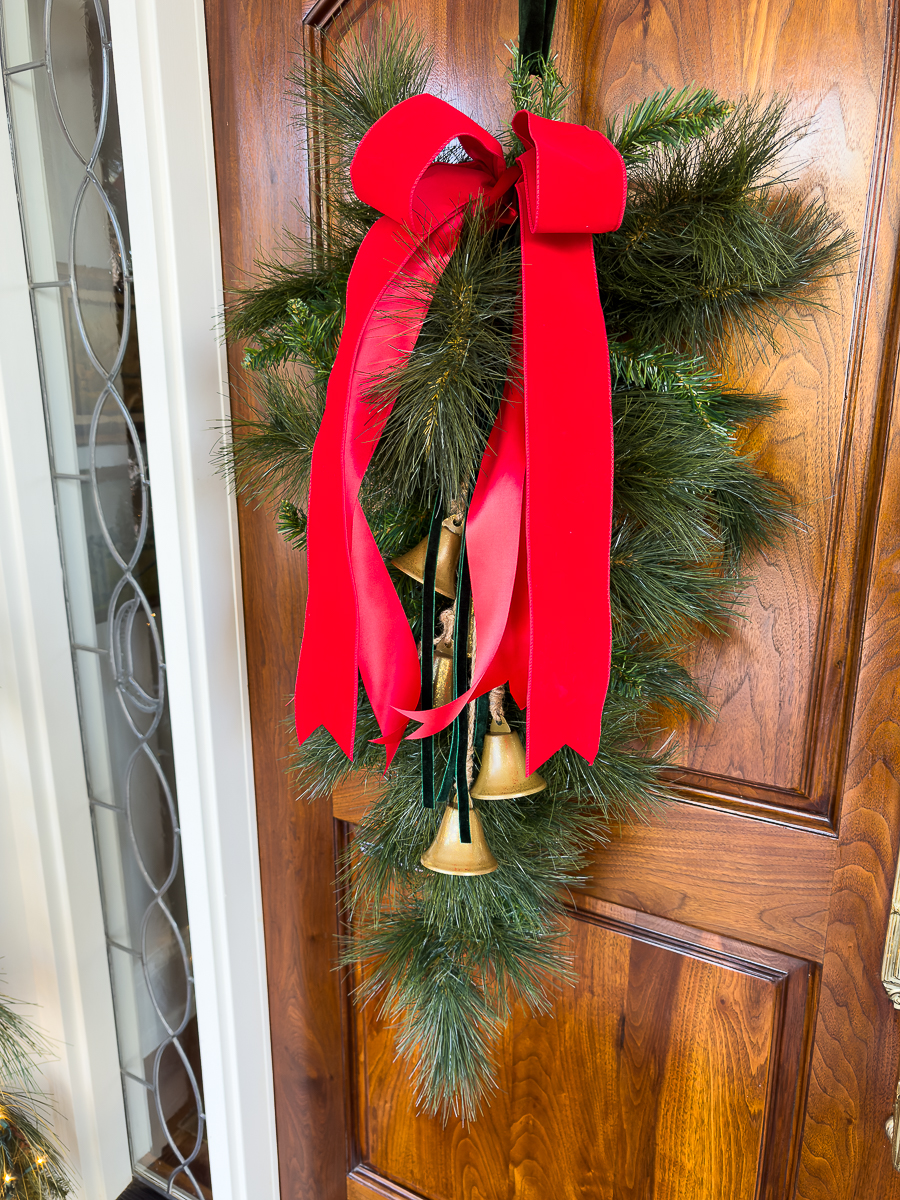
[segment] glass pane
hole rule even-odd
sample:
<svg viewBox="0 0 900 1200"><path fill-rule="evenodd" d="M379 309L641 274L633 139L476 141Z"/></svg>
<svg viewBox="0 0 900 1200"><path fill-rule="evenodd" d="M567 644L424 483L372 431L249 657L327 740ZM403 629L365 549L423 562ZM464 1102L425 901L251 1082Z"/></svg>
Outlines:
<svg viewBox="0 0 900 1200"><path fill-rule="evenodd" d="M0 0L5 96L10 119L42 382L81 718L86 775L91 802L133 1163L136 1173L178 1196L211 1198L199 1047L165 671L165 659L145 440L139 352L130 269L126 199L107 14L102 0Z"/></svg>

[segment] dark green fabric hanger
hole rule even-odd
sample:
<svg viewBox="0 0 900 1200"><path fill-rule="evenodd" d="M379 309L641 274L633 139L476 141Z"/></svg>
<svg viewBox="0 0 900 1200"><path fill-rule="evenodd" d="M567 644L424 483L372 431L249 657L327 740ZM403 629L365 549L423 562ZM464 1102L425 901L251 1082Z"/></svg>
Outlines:
<svg viewBox="0 0 900 1200"><path fill-rule="evenodd" d="M519 0L519 49L528 64L529 73L540 77L543 73L543 63L549 59L553 26L558 0Z"/></svg>

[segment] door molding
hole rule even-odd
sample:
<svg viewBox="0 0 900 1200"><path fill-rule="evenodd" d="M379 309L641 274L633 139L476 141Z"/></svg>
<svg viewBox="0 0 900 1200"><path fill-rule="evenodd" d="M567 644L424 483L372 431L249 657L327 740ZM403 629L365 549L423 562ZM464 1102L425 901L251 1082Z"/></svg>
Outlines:
<svg viewBox="0 0 900 1200"><path fill-rule="evenodd" d="M213 1189L217 1200L253 1200L279 1196L269 1015L235 501L210 459L229 415L227 368L218 324L223 306L222 269L203 0L109 0L128 200L160 590L165 617L166 658L200 1037Z"/></svg>

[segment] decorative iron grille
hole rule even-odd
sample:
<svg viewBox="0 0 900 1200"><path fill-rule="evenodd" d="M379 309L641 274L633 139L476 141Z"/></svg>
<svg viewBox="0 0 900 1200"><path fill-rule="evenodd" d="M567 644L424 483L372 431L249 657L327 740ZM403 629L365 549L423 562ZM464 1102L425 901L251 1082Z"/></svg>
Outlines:
<svg viewBox="0 0 900 1200"><path fill-rule="evenodd" d="M210 1200L211 1191L179 824L172 762L162 625L160 617L126 203L108 16L103 0L0 0L0 53L41 378L91 806L134 1172L174 1195Z"/></svg>

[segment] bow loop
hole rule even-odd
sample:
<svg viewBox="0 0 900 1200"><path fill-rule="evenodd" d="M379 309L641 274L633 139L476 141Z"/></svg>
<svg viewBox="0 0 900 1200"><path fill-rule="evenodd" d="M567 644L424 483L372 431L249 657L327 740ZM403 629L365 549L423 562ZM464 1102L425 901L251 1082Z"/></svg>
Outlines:
<svg viewBox="0 0 900 1200"><path fill-rule="evenodd" d="M481 175L480 184L489 183L504 171L505 163L499 142L467 116L443 100L428 94L419 94L398 104L376 122L361 140L351 167L351 182L359 199L408 228L421 232L441 223L448 211L464 202L478 188L473 186L473 170ZM458 164L434 164L434 159L456 138L473 162Z"/></svg>
<svg viewBox="0 0 900 1200"><path fill-rule="evenodd" d="M624 211L626 179L624 162L615 147L600 133L584 126L548 119L521 109L513 118L512 127L526 149L518 159L524 173L519 195L524 197L525 213L532 233L603 233L619 228Z"/></svg>

